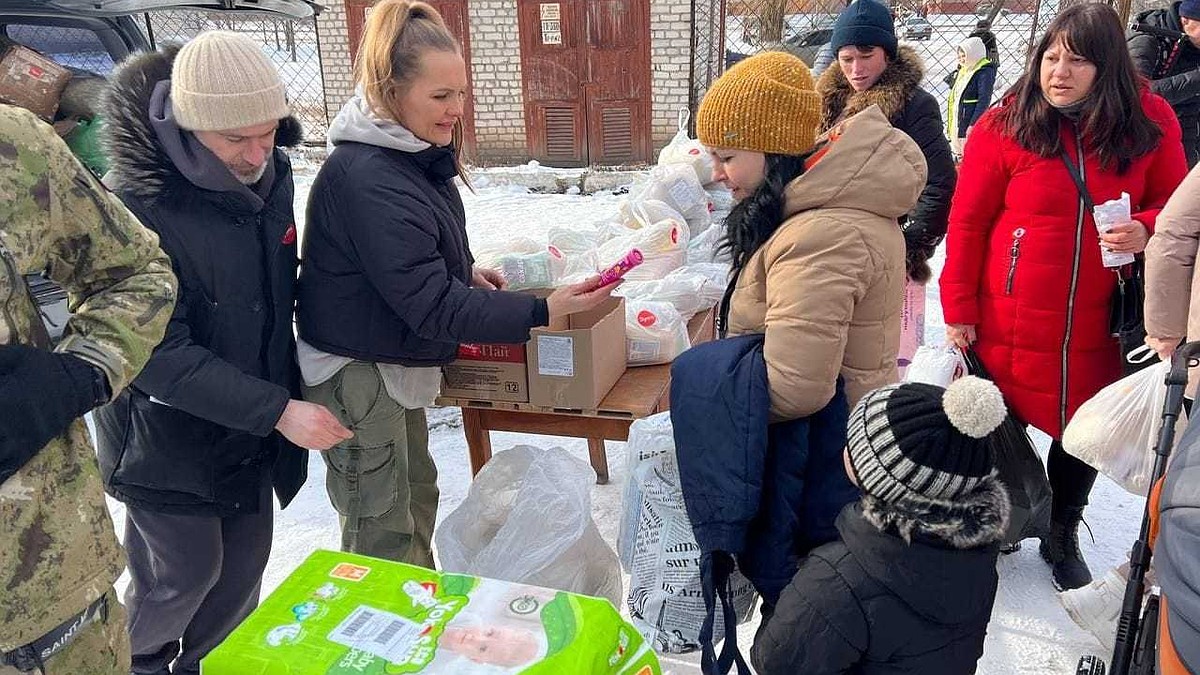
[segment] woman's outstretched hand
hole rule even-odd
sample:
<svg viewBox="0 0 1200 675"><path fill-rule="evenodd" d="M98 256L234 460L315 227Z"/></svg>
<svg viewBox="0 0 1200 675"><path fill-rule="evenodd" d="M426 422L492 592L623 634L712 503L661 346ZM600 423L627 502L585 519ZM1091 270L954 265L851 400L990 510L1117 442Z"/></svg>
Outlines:
<svg viewBox="0 0 1200 675"><path fill-rule="evenodd" d="M619 281L603 286L599 286L600 278L598 274L582 282L556 289L547 299L548 308L551 319L594 309L610 297L612 290L620 283Z"/></svg>

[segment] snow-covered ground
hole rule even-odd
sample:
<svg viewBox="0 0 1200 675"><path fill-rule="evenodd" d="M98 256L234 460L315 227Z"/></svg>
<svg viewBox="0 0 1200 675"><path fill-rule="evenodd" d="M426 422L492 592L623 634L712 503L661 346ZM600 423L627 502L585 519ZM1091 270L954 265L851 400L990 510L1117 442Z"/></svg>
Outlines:
<svg viewBox="0 0 1200 675"><path fill-rule="evenodd" d="M1020 552L999 559L1000 587L979 673L983 675L1011 675L1022 673L1045 675L1072 674L1079 654L1106 653L1111 650L1074 625L1057 600L1046 564L1038 557L1036 543L1030 540ZM540 237L552 226L585 227L604 220L614 210L619 197L608 192L595 195L531 194L519 187L479 187L475 193L463 190L473 248L484 248L516 236ZM337 549L339 542L337 519L324 493L325 466L316 452L310 456L309 480L290 507L277 515L273 552L264 578L264 594L270 592L315 548ZM1122 562L1139 526L1143 502L1101 476L1086 517L1095 535L1095 544L1084 534L1081 548L1096 575ZM441 519L463 501L470 484L468 455L458 408L437 408L429 410L430 448L438 466L441 494L439 515ZM602 534L614 547L621 513L621 495L625 472L625 444L608 442L611 483L593 487L593 514ZM565 447L586 462L589 453L583 440L494 432L491 439L497 452L518 444ZM936 284L928 289L927 340L941 342L943 327ZM662 658L664 671L673 675L699 674L697 654ZM296 207L300 217L317 165L297 165ZM738 640L747 654L757 621L741 627ZM119 533L123 529L124 507L110 500ZM1048 438L1035 438L1044 453ZM940 250L933 266L939 270L943 260Z"/></svg>

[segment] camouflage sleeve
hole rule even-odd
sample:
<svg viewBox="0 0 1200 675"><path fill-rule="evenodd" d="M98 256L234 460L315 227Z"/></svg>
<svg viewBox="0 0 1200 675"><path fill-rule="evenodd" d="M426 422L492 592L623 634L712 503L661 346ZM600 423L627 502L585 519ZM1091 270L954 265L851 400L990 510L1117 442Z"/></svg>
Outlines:
<svg viewBox="0 0 1200 675"><path fill-rule="evenodd" d="M145 227L77 161L64 142L45 124L24 110L0 105L0 222L7 245L18 252L17 258L37 268L21 270L25 274L44 272L68 292L71 316L58 349L78 356L106 372L114 397L139 372L162 337L175 302L176 281L166 254L160 249L157 236Z"/></svg>

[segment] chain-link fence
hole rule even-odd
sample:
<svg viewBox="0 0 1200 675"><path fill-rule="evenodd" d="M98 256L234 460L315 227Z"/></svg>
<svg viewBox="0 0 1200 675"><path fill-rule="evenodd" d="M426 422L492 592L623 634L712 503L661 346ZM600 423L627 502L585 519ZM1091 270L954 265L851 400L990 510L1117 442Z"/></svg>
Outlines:
<svg viewBox="0 0 1200 675"><path fill-rule="evenodd" d="M957 46L977 28L988 28L995 35L998 57L995 91L998 96L1012 86L1024 71L1030 47L1063 7L1082 0L889 0L900 42L913 47L923 60L926 72L923 87L941 102L943 110L951 89L947 79L957 67ZM695 25L692 104L697 106L708 86L723 69L750 54L773 49L790 51L812 67L822 46L829 42L833 21L846 4L843 0L692 0ZM1166 0L1113 0L1112 5L1130 17L1143 9L1166 4Z"/></svg>
<svg viewBox="0 0 1200 675"><path fill-rule="evenodd" d="M288 99L294 114L304 126L306 141L319 142L325 138L328 125L320 60L316 19L293 20L256 15L236 16L226 13L177 10L144 14L144 28L154 46L174 43L182 44L203 31L215 29L235 31L246 34L261 44L264 51L276 65L287 88Z"/></svg>

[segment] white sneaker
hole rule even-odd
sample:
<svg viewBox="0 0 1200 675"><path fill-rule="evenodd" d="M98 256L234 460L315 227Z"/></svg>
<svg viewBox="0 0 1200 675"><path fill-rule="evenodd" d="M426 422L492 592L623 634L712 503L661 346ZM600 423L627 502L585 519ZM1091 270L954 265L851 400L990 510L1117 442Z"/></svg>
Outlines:
<svg viewBox="0 0 1200 675"><path fill-rule="evenodd" d="M1102 578L1080 588L1066 591L1058 595L1060 601L1073 621L1079 626L1093 635L1103 645L1110 645L1114 643L1127 581L1113 568Z"/></svg>

